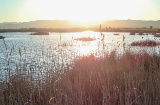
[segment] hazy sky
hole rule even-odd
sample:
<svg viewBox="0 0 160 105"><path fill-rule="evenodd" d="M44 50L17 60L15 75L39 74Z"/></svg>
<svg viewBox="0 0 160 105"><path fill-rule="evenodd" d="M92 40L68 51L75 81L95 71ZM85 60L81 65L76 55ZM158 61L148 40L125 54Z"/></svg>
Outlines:
<svg viewBox="0 0 160 105"><path fill-rule="evenodd" d="M159 12L160 8L160 0L0 0L0 22L21 22L39 20L44 20L51 19L49 20L58 19L64 19L75 20L84 22L98 20L119 19L148 20L160 20L160 16Z"/></svg>

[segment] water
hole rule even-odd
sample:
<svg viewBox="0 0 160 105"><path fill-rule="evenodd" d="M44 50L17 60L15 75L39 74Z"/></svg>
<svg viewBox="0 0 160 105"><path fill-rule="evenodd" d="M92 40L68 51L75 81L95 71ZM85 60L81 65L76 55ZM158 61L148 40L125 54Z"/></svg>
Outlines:
<svg viewBox="0 0 160 105"><path fill-rule="evenodd" d="M73 64L74 59L78 59L82 56L86 56L92 54L93 54L97 57L104 56L104 54L108 54L112 51L116 49L117 53L121 54L126 50L130 49L128 50L135 52L139 52L144 50L148 52L153 51L149 49L155 49L159 54L159 48L157 47L147 48L143 47L130 47L130 44L134 41L136 41L147 40L147 39L159 41L159 38L154 39L153 35L131 35L130 36L128 32L117 32L115 33L120 35L115 35L114 36L115 32L104 32L103 34L105 35L104 44L100 39L100 33L99 32L85 31L85 32L63 33L57 33L51 32L50 35L30 35L29 36L30 32L26 32L6 33L0 33L0 36L2 36L6 37L5 40L0 40L0 79L8 79L10 75L18 74L30 78L32 75L36 76L32 79L42 78L41 79L45 78L46 75L50 75L51 73L56 71L63 72L67 66L68 67L72 68L69 65ZM81 37L91 37L96 39L96 40L88 42L79 41L73 39L79 38ZM125 41L123 41L123 34L125 37Z"/></svg>

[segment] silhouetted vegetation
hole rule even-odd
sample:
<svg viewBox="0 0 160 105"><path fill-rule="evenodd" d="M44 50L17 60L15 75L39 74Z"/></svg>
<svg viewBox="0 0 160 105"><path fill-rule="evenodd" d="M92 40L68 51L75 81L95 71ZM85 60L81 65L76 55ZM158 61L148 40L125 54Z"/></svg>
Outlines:
<svg viewBox="0 0 160 105"><path fill-rule="evenodd" d="M29 34L31 35L49 35L49 33L47 32L35 32L33 33Z"/></svg>
<svg viewBox="0 0 160 105"><path fill-rule="evenodd" d="M131 31L133 32L130 32L130 35L135 35L135 32Z"/></svg>
<svg viewBox="0 0 160 105"><path fill-rule="evenodd" d="M0 39L4 39L5 37L4 36L0 36Z"/></svg>
<svg viewBox="0 0 160 105"><path fill-rule="evenodd" d="M155 34L154 37L160 37L160 34Z"/></svg>
<svg viewBox="0 0 160 105"><path fill-rule="evenodd" d="M113 34L116 35L120 35L117 33Z"/></svg>
<svg viewBox="0 0 160 105"><path fill-rule="evenodd" d="M135 41L131 43L131 46L155 46L160 45L160 43L155 42L157 41L151 40L146 40L142 41Z"/></svg>
<svg viewBox="0 0 160 105"><path fill-rule="evenodd" d="M83 38L78 38L74 40L85 41L91 41L96 40L96 39L89 37L81 37Z"/></svg>

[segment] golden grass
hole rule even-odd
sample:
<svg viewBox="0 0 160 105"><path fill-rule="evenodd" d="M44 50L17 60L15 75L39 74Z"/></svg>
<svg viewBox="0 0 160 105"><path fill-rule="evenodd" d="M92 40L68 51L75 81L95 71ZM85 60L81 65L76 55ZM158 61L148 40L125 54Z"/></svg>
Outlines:
<svg viewBox="0 0 160 105"><path fill-rule="evenodd" d="M140 54L132 54L131 52L127 52L122 56L116 56L116 52L114 50L112 53L102 58L95 58L94 55L87 56L80 59L74 61L73 68L67 70L63 73L58 72L54 72L51 77L47 77L46 81L42 83L42 82L38 85L34 85L31 80L26 80L19 76L15 76L10 79L10 81L2 83L0 87L1 87L0 94L0 102L3 105L24 105L22 104L29 105L159 105L160 103L160 66L159 68L160 62L160 56L155 54L152 56L146 53Z"/></svg>

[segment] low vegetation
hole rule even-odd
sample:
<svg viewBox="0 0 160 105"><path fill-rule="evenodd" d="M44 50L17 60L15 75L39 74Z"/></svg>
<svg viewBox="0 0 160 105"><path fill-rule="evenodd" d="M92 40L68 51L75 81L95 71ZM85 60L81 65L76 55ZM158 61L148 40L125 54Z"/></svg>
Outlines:
<svg viewBox="0 0 160 105"><path fill-rule="evenodd" d="M156 54L150 55L146 53L140 54L134 54L130 52L127 52L121 56L117 56L116 52L114 50L112 53L105 56L106 57L97 58L93 55L83 57L74 61L74 64L72 68L69 68L62 72L58 71L57 72L53 72L52 76L48 76L45 81L39 81L36 85L32 79L33 78L27 79L24 78L20 75L11 76L9 81L0 81L0 103L3 105L159 105L160 103L160 56Z"/></svg>
<svg viewBox="0 0 160 105"><path fill-rule="evenodd" d="M154 37L160 37L160 34L155 34Z"/></svg>
<svg viewBox="0 0 160 105"><path fill-rule="evenodd" d="M95 38L87 37L83 37L81 38L74 39L76 40L83 41L88 42L86 41L90 41L97 40Z"/></svg>
<svg viewBox="0 0 160 105"><path fill-rule="evenodd" d="M131 43L131 46L155 46L160 45L160 43L157 42L153 40L145 40L143 41L135 41Z"/></svg>
<svg viewBox="0 0 160 105"><path fill-rule="evenodd" d="M0 39L4 39L5 37L4 36L0 36Z"/></svg>
<svg viewBox="0 0 160 105"><path fill-rule="evenodd" d="M31 35L49 35L49 33L47 32L35 32L33 33L29 34Z"/></svg>

